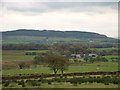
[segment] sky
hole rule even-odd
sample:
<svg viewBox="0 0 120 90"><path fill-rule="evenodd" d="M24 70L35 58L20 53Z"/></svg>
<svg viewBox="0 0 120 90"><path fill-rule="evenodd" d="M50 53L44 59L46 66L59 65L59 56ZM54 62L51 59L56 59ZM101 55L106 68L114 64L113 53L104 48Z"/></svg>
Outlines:
<svg viewBox="0 0 120 90"><path fill-rule="evenodd" d="M71 0L64 2L62 2L58 0L56 3L55 0L33 0L18 0L20 1L14 0L2 0L0 9L2 11L0 14L0 31L9 31L19 29L27 29L44 30L42 29L51 30L70 31L74 30L77 31L81 31L94 32L107 35L107 36L112 37L118 37L118 0L111 0L111 2L108 0L101 0L97 2L94 1L96 0L91 0L91 2L87 0L84 0L84 2L82 2L79 0Z"/></svg>

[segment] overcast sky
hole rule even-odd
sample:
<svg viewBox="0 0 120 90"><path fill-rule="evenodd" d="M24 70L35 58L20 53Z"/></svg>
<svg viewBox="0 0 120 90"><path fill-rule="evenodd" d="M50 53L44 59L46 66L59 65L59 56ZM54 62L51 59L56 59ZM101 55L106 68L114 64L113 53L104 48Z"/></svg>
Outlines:
<svg viewBox="0 0 120 90"><path fill-rule="evenodd" d="M118 35L118 3L116 2L71 2L32 2L32 0L29 1L25 0L22 2L9 2L6 0L5 1L1 3L1 8L2 12L0 15L0 19L2 20L2 24L0 26L0 30L3 31L13 30L20 29L32 29L41 30L45 29L50 30L57 30L68 31L72 30L81 31L96 32L102 34L104 34L111 37L117 37ZM48 0L50 1L52 0ZM86 1L88 0L84 0Z"/></svg>

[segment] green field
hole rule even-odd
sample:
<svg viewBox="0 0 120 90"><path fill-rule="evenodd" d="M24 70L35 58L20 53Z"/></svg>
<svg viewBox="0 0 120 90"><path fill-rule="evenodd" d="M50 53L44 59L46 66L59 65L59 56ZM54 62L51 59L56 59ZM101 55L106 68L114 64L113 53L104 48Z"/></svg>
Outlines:
<svg viewBox="0 0 120 90"><path fill-rule="evenodd" d="M91 72L106 71L118 71L118 63L116 62L112 63L114 62L95 62L97 63L89 64L82 64L72 65L68 67L70 68L63 73L66 73L81 72ZM51 74L54 72L47 67L45 66L40 65L42 66L38 66L37 68L32 68L34 67L25 69L20 70L20 69L7 70L3 70L3 75L12 75L25 74L29 74L27 73L32 74L36 74L34 73L39 74L43 73L46 74Z"/></svg>
<svg viewBox="0 0 120 90"><path fill-rule="evenodd" d="M83 38L83 40L81 39L71 38L67 37L69 38L55 37L49 37L47 40L46 37L41 37L37 36L33 37L35 36L6 36L8 37L3 37L3 43L9 44L14 43L14 44L27 43L25 44L30 43L35 43L33 42L38 43L49 43L47 44L51 43L62 42L72 42L72 41L76 42L85 41ZM87 39L86 40L87 42Z"/></svg>
<svg viewBox="0 0 120 90"><path fill-rule="evenodd" d="M31 64L33 62L33 58L36 56L32 55L25 55L25 51L21 50L17 51L19 50L5 50L3 51L2 52L2 63L3 69L2 67L3 71L5 69L13 69L18 68L18 65L19 63L24 61L25 62Z"/></svg>
<svg viewBox="0 0 120 90"><path fill-rule="evenodd" d="M91 48L91 50L118 50L118 48Z"/></svg>
<svg viewBox="0 0 120 90"><path fill-rule="evenodd" d="M78 85L75 86L75 85L68 83L53 83L52 85L44 84L39 87L42 88L118 88L118 85L114 85L114 84L107 85L95 83L91 84L89 83L85 83Z"/></svg>
<svg viewBox="0 0 120 90"><path fill-rule="evenodd" d="M102 56L108 59L114 58L118 58L120 56Z"/></svg>
<svg viewBox="0 0 120 90"><path fill-rule="evenodd" d="M45 53L49 51L47 50L31 50L27 51L24 52L32 52L41 53Z"/></svg>
<svg viewBox="0 0 120 90"><path fill-rule="evenodd" d="M46 83L42 84L39 86L34 86L34 88L45 88L49 88L49 90L53 90L53 88L114 88L118 88L118 85L112 84L106 85L102 83L97 84L99 83L84 83L76 85L74 85L68 82L66 83L62 83L64 82L60 83L55 82L50 85ZM21 85L18 85L14 83L12 83L11 82L10 87L7 88L15 88L13 87L20 89L18 88L23 88ZM33 86L28 85L30 86L25 87L26 89L29 88L33 88ZM41 90L42 90L43 89L41 89ZM72 89L70 89L70 90L71 90Z"/></svg>
<svg viewBox="0 0 120 90"><path fill-rule="evenodd" d="M42 73L53 73L52 69L51 71L47 66L39 65L36 69L32 64L32 63L34 59L32 59L36 56L32 55L25 55L25 52L46 52L49 50L40 50L42 51L38 50L34 51L35 50L28 51L18 50L20 51L16 50L5 50L7 51L3 51L2 59L3 63L2 61L3 67L3 75L9 75L7 74L13 75L20 74L35 73L41 74ZM111 62L111 57L119 57L117 56L103 56L105 57L110 61L108 62L98 62L90 63L80 62L69 66L69 69L64 72L66 73L81 72L90 72L105 71L118 71L118 62ZM18 65L20 62L24 62L23 61L31 65L30 68L26 68L22 70L19 69ZM70 59L71 62L74 59ZM82 59L78 59L82 61L84 60Z"/></svg>
<svg viewBox="0 0 120 90"><path fill-rule="evenodd" d="M34 59L35 55L25 55L26 52L31 52L44 53L49 51L47 50L4 50L2 54L2 63L3 67L2 74L4 76L9 76L7 75L14 76L19 76L19 74L22 74L22 76L29 74L53 74L53 71L45 64L41 64L36 67L33 65L32 64L32 63ZM69 68L68 66L68 70L65 70L64 73L68 73L91 72L105 72L109 71L113 72L114 71L118 71L118 62L112 62L111 59L113 57L119 57L117 56L103 56L106 57L109 61L107 62L96 62L92 63L88 62L89 63L83 62L79 62L72 64L70 64ZM44 83L42 83L38 86L34 86L35 89L36 88L118 88L118 85L116 84L109 83L109 85L105 85L104 83L84 83L75 85L68 82L59 82L61 83L56 82L52 82L52 84ZM21 62L26 62L24 63L30 64L30 66L29 68L19 69L18 64ZM11 82L8 88L23 88L22 86L17 84L18 83ZM33 86L27 84L25 88L33 88ZM77 60L81 61L79 60L83 61L85 59L80 58L80 59ZM70 61L75 61L72 59L70 59ZM59 70L58 73L61 73Z"/></svg>
<svg viewBox="0 0 120 90"><path fill-rule="evenodd" d="M76 38L72 36L73 37L61 37L63 36L59 37L48 37L50 38L46 37L44 37L40 36L42 37L38 36L15 36L17 35L13 36L10 36L6 35L8 36L3 36L3 43L6 44L22 44L20 43L24 44L22 43L26 44L31 43L35 43L39 44L37 43L42 44L40 43L44 44L48 44L59 43L63 42L68 43L82 43L80 42L85 43L117 43L117 40L116 40L112 38L91 38L90 40L87 38L81 38L83 37L79 38ZM105 42L106 41L108 42Z"/></svg>

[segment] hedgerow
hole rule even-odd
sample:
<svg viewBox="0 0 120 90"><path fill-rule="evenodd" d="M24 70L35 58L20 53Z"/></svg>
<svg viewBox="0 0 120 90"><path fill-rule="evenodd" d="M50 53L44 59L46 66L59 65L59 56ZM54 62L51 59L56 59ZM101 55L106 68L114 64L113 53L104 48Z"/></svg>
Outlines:
<svg viewBox="0 0 120 90"><path fill-rule="evenodd" d="M93 76L95 77L90 76L86 77L82 76L84 77L75 77L71 78L63 77L62 78L56 77L51 79L41 78L37 80L31 80L29 79L25 81L25 80L16 81L18 80L13 80L9 81L11 80L3 81L2 82L4 86L4 87L8 87L11 82L19 83L17 84L23 86L21 87L26 87L26 85L36 86L40 86L42 83L46 83L50 85L53 83L51 82L59 82L57 83L64 82L69 82L75 86L79 84L86 83L102 83L106 85L113 84L120 84L120 77L118 76L100 76L102 77L98 76L97 77Z"/></svg>

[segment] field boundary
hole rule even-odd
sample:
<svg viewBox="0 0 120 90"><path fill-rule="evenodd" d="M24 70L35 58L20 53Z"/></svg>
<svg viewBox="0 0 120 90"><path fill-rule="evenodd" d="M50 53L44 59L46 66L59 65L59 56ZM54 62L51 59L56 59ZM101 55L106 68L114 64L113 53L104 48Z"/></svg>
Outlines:
<svg viewBox="0 0 120 90"><path fill-rule="evenodd" d="M43 77L42 78L52 77L56 77L54 76L58 77L62 75L63 74L55 74L57 75L53 74L42 74L40 75L36 74L38 75L34 74L26 74L26 75L30 75L29 76L25 76L25 75L24 73L24 76L20 75L21 76L4 76L3 75L2 80L8 80L21 79L30 79L35 78L35 79ZM78 73L64 73L63 76L77 76L90 75L120 75L120 71L116 71L114 72L92 72Z"/></svg>

